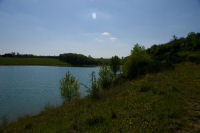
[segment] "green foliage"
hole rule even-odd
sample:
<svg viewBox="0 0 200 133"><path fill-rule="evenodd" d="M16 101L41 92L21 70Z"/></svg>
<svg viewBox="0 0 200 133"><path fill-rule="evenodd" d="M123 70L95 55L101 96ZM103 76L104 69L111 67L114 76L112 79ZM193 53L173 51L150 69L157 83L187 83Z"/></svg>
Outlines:
<svg viewBox="0 0 200 133"><path fill-rule="evenodd" d="M116 74L120 69L120 58L117 56L113 56L111 59L110 65L111 69L114 74L115 76Z"/></svg>
<svg viewBox="0 0 200 133"><path fill-rule="evenodd" d="M59 82L61 83L60 90L61 97L63 98L64 102L69 102L80 97L79 87L80 87L79 83L78 82L73 75L70 75L72 74L68 71L66 74L66 76Z"/></svg>
<svg viewBox="0 0 200 133"><path fill-rule="evenodd" d="M146 51L154 58L154 59L161 62L165 62L169 64L173 64L182 62L186 60L188 60L187 59L179 55L180 52L186 52L190 51L194 52L195 51L199 51L200 49L200 33L196 33L192 32L191 33L190 32L186 38L179 38L179 39L176 37L171 41L165 44L159 45L154 45Z"/></svg>
<svg viewBox="0 0 200 133"><path fill-rule="evenodd" d="M38 65L53 66L65 66L70 65L66 63L59 60L60 59L52 58L32 58L16 57L0 57L0 65Z"/></svg>
<svg viewBox="0 0 200 133"><path fill-rule="evenodd" d="M198 64L200 64L200 54L198 55L189 55L187 58L188 61Z"/></svg>
<svg viewBox="0 0 200 133"><path fill-rule="evenodd" d="M23 57L30 58L37 57L31 54L23 54L12 52L10 53L6 53L3 55L1 56L4 57Z"/></svg>
<svg viewBox="0 0 200 133"><path fill-rule="evenodd" d="M99 64L94 58L85 56L81 54L69 53L65 54L60 54L59 59L65 62L69 63L73 65L97 65Z"/></svg>
<svg viewBox="0 0 200 133"><path fill-rule="evenodd" d="M91 75L91 86L88 91L89 91L89 95L94 99L99 99L100 95L99 94L100 92L98 84L96 79L95 72L92 72Z"/></svg>
<svg viewBox="0 0 200 133"><path fill-rule="evenodd" d="M142 92L146 92L150 90L151 88L152 90L152 86L148 83L143 83L140 88L141 93Z"/></svg>
<svg viewBox="0 0 200 133"><path fill-rule="evenodd" d="M136 44L133 49L132 51L131 49L131 55L127 58L125 63L124 63L122 68L123 72L123 75L128 78L133 78L145 73L153 71L154 68L153 67L154 63L150 56L151 55L148 55L144 47L139 45L140 44Z"/></svg>
<svg viewBox="0 0 200 133"><path fill-rule="evenodd" d="M86 125L87 124L90 126L92 126L103 123L105 119L101 116L95 116L91 118L90 118L86 121Z"/></svg>
<svg viewBox="0 0 200 133"><path fill-rule="evenodd" d="M109 65L110 63L110 59L108 58L104 58L100 57L102 58L95 58L95 59L98 63L99 64L104 65L102 64Z"/></svg>
<svg viewBox="0 0 200 133"><path fill-rule="evenodd" d="M114 78L114 76L109 66L104 65L103 64L100 68L98 82L100 88L103 89L107 89L112 85Z"/></svg>

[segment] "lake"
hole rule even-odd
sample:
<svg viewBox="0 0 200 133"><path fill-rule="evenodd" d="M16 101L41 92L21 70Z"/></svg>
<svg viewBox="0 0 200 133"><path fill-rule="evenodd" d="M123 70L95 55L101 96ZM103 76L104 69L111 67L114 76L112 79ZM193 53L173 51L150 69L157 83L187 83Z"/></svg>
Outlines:
<svg viewBox="0 0 200 133"><path fill-rule="evenodd" d="M10 121L16 120L19 116L30 115L38 113L42 110L47 103L57 106L61 104L62 102L59 91L60 83L61 78L65 76L65 73L69 70L80 82L84 84L89 85L90 81L90 76L92 71L95 71L97 75L100 67L66 67L44 66L0 66L0 117L6 115ZM87 95L86 89L82 86L80 87L81 97Z"/></svg>

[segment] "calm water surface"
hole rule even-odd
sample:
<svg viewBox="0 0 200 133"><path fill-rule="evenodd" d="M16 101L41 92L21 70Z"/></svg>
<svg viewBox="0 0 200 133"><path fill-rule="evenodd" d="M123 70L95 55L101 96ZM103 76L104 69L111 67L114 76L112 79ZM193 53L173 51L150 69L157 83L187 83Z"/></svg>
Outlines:
<svg viewBox="0 0 200 133"><path fill-rule="evenodd" d="M69 70L80 82L85 84L89 84L91 71L98 73L99 69L98 67L62 67L40 66L0 66L0 117L6 115L10 121L14 120L19 117L28 114L35 114L41 111L48 102L53 105L60 105L62 102L59 92L60 81L62 77L64 77L66 72ZM87 95L86 89L82 85L80 88L81 95L83 96Z"/></svg>

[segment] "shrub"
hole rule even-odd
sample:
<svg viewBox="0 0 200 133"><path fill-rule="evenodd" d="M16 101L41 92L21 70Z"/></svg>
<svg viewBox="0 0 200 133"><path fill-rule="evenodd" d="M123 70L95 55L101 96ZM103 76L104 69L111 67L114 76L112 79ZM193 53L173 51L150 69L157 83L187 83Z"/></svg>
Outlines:
<svg viewBox="0 0 200 133"><path fill-rule="evenodd" d="M104 65L100 67L99 76L98 83L100 88L105 89L109 88L111 85L114 79L114 76L109 66L106 66Z"/></svg>
<svg viewBox="0 0 200 133"><path fill-rule="evenodd" d="M188 55L188 60L191 62L198 64L200 64L200 56L196 55L190 55L189 57Z"/></svg>
<svg viewBox="0 0 200 133"><path fill-rule="evenodd" d="M93 99L98 99L99 97L99 89L98 84L96 80L95 72L92 72L91 75L91 86L88 90L90 95Z"/></svg>
<svg viewBox="0 0 200 133"><path fill-rule="evenodd" d="M133 78L139 76L137 75L146 74L148 72L153 72L155 68L154 69L154 64L153 60L152 60L150 55L147 54L145 48L142 46L138 46L140 45L136 44L131 52L131 54L127 59L122 68L123 70L123 75L128 78Z"/></svg>
<svg viewBox="0 0 200 133"><path fill-rule="evenodd" d="M120 69L120 60L118 56L113 56L111 59L110 67L112 71L114 74L115 76L116 74Z"/></svg>
<svg viewBox="0 0 200 133"><path fill-rule="evenodd" d="M149 83L145 82L147 83L141 85L140 90L142 92L146 92L152 89L152 87Z"/></svg>
<svg viewBox="0 0 200 133"><path fill-rule="evenodd" d="M101 116L94 116L92 117L88 119L87 119L86 123L90 126L92 126L103 123L105 120L105 118Z"/></svg>
<svg viewBox="0 0 200 133"><path fill-rule="evenodd" d="M62 99L63 97L64 102L69 102L80 97L79 87L80 87L79 83L78 82L73 75L70 75L72 74L68 71L66 74L66 76L62 79L61 80L60 92Z"/></svg>

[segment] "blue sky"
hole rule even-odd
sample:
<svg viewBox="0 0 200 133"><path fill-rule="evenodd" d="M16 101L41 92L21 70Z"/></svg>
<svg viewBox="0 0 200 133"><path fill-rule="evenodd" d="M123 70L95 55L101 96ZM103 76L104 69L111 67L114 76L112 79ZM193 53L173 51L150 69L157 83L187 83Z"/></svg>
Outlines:
<svg viewBox="0 0 200 133"><path fill-rule="evenodd" d="M184 37L190 32L200 32L200 0L0 0L0 54L15 51L13 52L27 53L39 55L58 55L62 53L79 53L96 57L110 57L117 54L120 57L129 55L134 44L138 43L145 46L147 48L154 44L159 44L167 42L175 35L179 37Z"/></svg>

